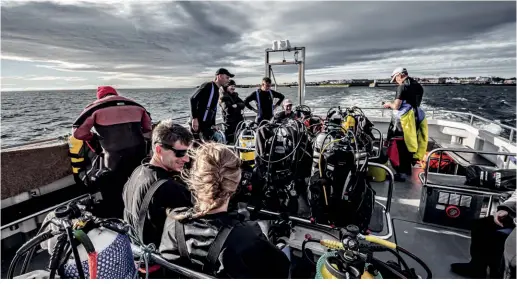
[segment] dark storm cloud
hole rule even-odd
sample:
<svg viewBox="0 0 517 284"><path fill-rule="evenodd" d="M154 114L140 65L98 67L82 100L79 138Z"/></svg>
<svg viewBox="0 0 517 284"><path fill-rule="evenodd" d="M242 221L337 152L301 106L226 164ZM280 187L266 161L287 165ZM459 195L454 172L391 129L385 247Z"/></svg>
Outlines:
<svg viewBox="0 0 517 284"><path fill-rule="evenodd" d="M87 71L121 71L114 68L118 65L145 65L145 71L140 68L124 68L128 71L150 74L163 74L175 68L187 73L201 72L216 58L223 58L232 54L220 47L226 43L239 41L241 31L225 25L225 15L221 13L213 13L212 8L218 3L185 2L171 3L155 9L167 9L166 15L174 24L170 29L165 22L162 26L154 20L152 11L146 11L142 5L153 3L134 4L129 15L117 15L115 7L101 4L85 6L62 5L54 3L42 3L38 2L19 5L11 7L2 7L2 47L4 54L40 60L56 60L90 65L88 67L72 68ZM245 18L240 18L239 28L250 27ZM152 68L159 66L171 67L168 71Z"/></svg>
<svg viewBox="0 0 517 284"><path fill-rule="evenodd" d="M98 71L110 74L126 73L130 77L144 76L183 77L204 74L221 66L232 68L242 77L263 75L263 51L276 39L290 39L293 45L307 46L307 70L382 60L409 50L408 56L442 56L449 46L463 41L466 48L479 36L507 25L514 30L507 33L493 35L492 42L507 42L489 51L481 47L462 50L448 50L448 54L459 60L479 59L488 64L493 57L498 63L508 58L515 68L515 2L277 2L273 3L219 2L178 2L165 3L143 2L122 2L116 5L97 3L58 4L53 2L21 3L13 5L2 5L2 55L27 58L44 62L38 64L59 70ZM473 68L459 62L454 68ZM283 69L275 72L281 74Z"/></svg>

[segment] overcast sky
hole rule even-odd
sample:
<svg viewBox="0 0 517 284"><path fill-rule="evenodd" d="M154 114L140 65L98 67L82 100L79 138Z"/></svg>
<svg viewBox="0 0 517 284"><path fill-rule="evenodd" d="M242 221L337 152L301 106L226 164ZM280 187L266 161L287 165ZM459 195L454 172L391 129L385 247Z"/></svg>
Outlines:
<svg viewBox="0 0 517 284"><path fill-rule="evenodd" d="M235 80L241 84L258 84L264 73L264 51L276 39L289 39L292 46L305 46L307 50L306 81L353 78L388 78L394 68L400 65L406 67L411 76L491 76L514 77L516 72L516 2L338 2L234 2L212 1L208 2L132 1L17 1L1 0L1 46L2 90L27 89L62 89L95 88L99 85L112 85L119 88L172 87L193 87L212 78L217 67L225 67L236 74ZM274 68L277 82L297 81L295 66ZM285 53L286 60L292 60L293 54Z"/></svg>

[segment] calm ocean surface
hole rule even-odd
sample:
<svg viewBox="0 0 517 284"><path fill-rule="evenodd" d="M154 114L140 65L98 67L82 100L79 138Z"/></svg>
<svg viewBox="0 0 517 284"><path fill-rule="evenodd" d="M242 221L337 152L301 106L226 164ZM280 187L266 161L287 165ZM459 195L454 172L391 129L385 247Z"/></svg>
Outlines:
<svg viewBox="0 0 517 284"><path fill-rule="evenodd" d="M78 115L87 104L95 100L95 90L62 90L52 91L1 92L1 141L2 147L19 143L56 137L69 133L73 122ZM425 92L423 103L423 107L426 111L435 110L435 116L448 117L444 114L440 114L439 110L448 110L470 112L480 115L493 121L516 127L516 86L424 86ZM306 87L306 99L305 104L311 107L321 107L328 108L339 105L343 106L380 107L382 102L393 100L395 93L395 88L374 88L362 87L340 88ZM184 116L189 114L189 98L195 89L120 89L119 94L135 100L144 106L151 113L153 121ZM296 103L297 86L290 88L278 88L278 90ZM253 89L236 89L243 99L253 91ZM488 129L499 128L495 125L482 125ZM178 122L185 122L184 118Z"/></svg>

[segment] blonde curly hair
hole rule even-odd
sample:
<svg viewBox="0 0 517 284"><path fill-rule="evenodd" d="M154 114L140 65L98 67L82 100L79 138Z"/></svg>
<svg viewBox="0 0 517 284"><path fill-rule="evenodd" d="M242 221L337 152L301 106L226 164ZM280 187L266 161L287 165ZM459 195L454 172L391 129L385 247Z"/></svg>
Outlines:
<svg viewBox="0 0 517 284"><path fill-rule="evenodd" d="M241 179L241 160L234 152L222 144L216 143L208 143L202 145L197 149L191 152L192 156L192 167L190 171L184 171L182 175L190 190L195 200L194 208L183 214L175 214L169 211L169 217L178 220L202 217L212 210L218 208L224 204L235 192Z"/></svg>

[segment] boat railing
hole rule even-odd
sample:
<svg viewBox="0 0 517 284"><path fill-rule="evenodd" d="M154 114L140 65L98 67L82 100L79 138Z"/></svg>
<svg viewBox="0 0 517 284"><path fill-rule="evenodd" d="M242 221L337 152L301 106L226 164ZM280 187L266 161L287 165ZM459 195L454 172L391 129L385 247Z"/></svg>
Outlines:
<svg viewBox="0 0 517 284"><path fill-rule="evenodd" d="M486 118L469 112L464 112L444 110L429 110L425 113L432 119L438 118L437 113L443 114L447 113L462 116L470 123L473 127L476 119L484 123L493 124L497 125L504 129L508 133L500 133L505 135L499 135L502 137L509 140L512 144L517 141L517 128L495 121ZM30 141L25 143L5 146L2 146L1 150L12 148L36 144L58 140L66 140L69 134L58 137L41 140ZM391 109L375 107L361 107L360 110L375 111L380 111L380 117L391 117L392 113ZM175 117L171 120L181 123L186 123L190 117L190 115L184 115ZM327 111L330 107L310 107L316 115L323 113L315 110ZM256 114L250 110L245 110L243 114L246 116L251 116ZM342 109L346 109L346 106L342 106ZM457 122L466 122L460 120Z"/></svg>
<svg viewBox="0 0 517 284"><path fill-rule="evenodd" d="M506 133L501 133L501 137L508 139L512 143L516 142L517 135L517 128L492 120L470 112L465 112L445 110L426 110L426 114L429 119L438 119L443 118L443 114L450 114L463 117L466 120L458 120L458 122L468 122L468 125L475 126L476 120L488 124L493 124L498 126L506 130ZM380 112L380 117L391 117L392 113L391 109L375 107L362 107L359 109L369 111L376 111ZM321 110L326 111L331 107L315 107L311 108L315 114L319 112L315 110ZM346 109L348 106L341 106L342 109ZM450 117L446 118L450 120Z"/></svg>
<svg viewBox="0 0 517 284"><path fill-rule="evenodd" d="M515 158L516 154L515 153L503 152L499 152L479 151L471 149L457 148L439 148L431 150L428 154L426 161L426 165L429 165L432 158L433 154L440 153L438 165L440 165L442 153L446 152L459 153L470 153L488 155L500 156L504 156L508 161L508 157L514 156ZM485 190L472 187L465 185L465 187L454 187L446 185L439 185L433 184L434 187L442 188L444 189L474 194L478 194L488 196L489 199L487 209L488 207L488 212L491 212L494 197L500 198L504 196L504 192L491 191L490 189ZM424 171L420 174L420 178L424 187L428 187L429 166L427 166ZM448 175L436 172L432 174L444 175Z"/></svg>

